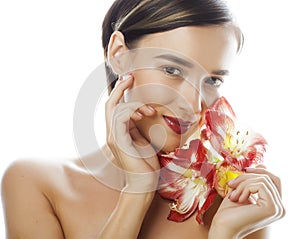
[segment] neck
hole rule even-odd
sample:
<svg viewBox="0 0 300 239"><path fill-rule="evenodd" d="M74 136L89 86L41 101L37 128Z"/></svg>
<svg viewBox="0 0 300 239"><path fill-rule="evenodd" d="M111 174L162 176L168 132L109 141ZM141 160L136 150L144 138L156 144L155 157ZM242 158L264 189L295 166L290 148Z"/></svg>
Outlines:
<svg viewBox="0 0 300 239"><path fill-rule="evenodd" d="M119 162L115 158L113 154L108 145L104 144L100 149L80 159L82 163L92 176L105 185L113 189L121 191L123 189L125 180L124 174L121 168Z"/></svg>

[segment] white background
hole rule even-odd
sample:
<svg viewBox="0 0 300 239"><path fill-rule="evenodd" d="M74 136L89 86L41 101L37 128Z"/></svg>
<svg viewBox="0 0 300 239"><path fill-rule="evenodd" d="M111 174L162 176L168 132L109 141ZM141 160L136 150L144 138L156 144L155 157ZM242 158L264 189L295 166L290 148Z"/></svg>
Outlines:
<svg viewBox="0 0 300 239"><path fill-rule="evenodd" d="M50 1L40 0L15 0L5 1L1 0L0 5L0 155L0 178L10 162L18 158L59 159L76 157L76 150L74 146L72 129L74 104L80 87L91 72L99 65L103 63L101 44L101 23L105 13L112 1L54 0ZM264 135L269 142L267 162L268 167L282 178L284 198L287 214L284 219L274 224L272 238L284 238L288 235L297 235L297 217L300 212L296 193L299 189L297 178L299 166L299 143L300 127L299 108L300 96L298 88L299 70L300 38L298 22L300 21L297 0L276 1L272 0L229 0L245 36L245 47L233 67L232 77L226 82L226 95L242 120ZM103 123L99 122L97 135L101 139L105 132ZM1 212L0 216L0 238L4 237L4 224Z"/></svg>

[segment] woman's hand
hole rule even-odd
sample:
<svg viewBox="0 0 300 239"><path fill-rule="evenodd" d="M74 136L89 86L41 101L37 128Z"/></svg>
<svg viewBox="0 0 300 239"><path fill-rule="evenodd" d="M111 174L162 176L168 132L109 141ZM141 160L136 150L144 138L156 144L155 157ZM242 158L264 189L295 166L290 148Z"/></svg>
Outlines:
<svg viewBox="0 0 300 239"><path fill-rule="evenodd" d="M283 217L285 213L281 198L281 186L280 179L268 171L261 165L255 168L247 168L246 173L229 182L228 185L234 190L225 197L213 219L211 228L209 234L209 238L219 239L220 238L242 238L247 235L266 226L275 221ZM216 235L222 235L219 237Z"/></svg>
<svg viewBox="0 0 300 239"><path fill-rule="evenodd" d="M156 111L151 107L139 102L130 102L126 103L122 102L124 91L132 86L133 82L133 75L131 74L124 77L120 77L107 102L106 103L106 116L107 138L108 145L124 171L126 178L126 187L124 190L131 192L151 192L156 190L160 167L155 151L148 141L143 137L135 126L135 122L147 117L155 115Z"/></svg>
<svg viewBox="0 0 300 239"><path fill-rule="evenodd" d="M134 80L132 74L125 78L120 78L106 103L106 116L107 138L107 143L119 165L124 172L126 177L126 184L120 195L119 201L100 234L98 238L103 239L117 238L130 239L137 238L146 213L152 202L158 182L160 166L155 151L148 141L143 137L135 126L135 122L144 118L153 116L157 113L154 109L140 102L132 102L124 103L123 98L124 92L132 86Z"/></svg>

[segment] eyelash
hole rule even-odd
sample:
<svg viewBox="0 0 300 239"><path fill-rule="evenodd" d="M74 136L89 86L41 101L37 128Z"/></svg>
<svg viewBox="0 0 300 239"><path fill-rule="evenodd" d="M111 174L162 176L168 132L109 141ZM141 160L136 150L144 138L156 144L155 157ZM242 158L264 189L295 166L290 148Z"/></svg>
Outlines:
<svg viewBox="0 0 300 239"><path fill-rule="evenodd" d="M162 69L164 73L172 77L182 77L183 74L181 69L177 67L169 66L163 66ZM204 82L215 88L217 88L221 86L224 82L225 81L221 78L216 77L212 76L207 78L206 78ZM176 72L177 70L177 73L173 73ZM171 73L169 72L172 71Z"/></svg>
<svg viewBox="0 0 300 239"><path fill-rule="evenodd" d="M211 85L213 87L217 88L221 86L224 82L224 80L223 79L211 76L212 77L208 77L207 80L206 78L204 82L207 84Z"/></svg>
<svg viewBox="0 0 300 239"><path fill-rule="evenodd" d="M183 73L182 75L182 70L179 68L171 66L163 66L162 69L164 72L166 74L173 77L182 77ZM177 73L173 73L175 72L177 71ZM171 73L169 72L172 71Z"/></svg>

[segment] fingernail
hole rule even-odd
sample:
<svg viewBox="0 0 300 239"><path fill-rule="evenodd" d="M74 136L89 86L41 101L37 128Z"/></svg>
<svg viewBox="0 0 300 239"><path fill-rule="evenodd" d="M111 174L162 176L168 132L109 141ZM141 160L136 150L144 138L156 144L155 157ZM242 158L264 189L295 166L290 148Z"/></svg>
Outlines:
<svg viewBox="0 0 300 239"><path fill-rule="evenodd" d="M143 115L139 112L134 112L136 113L138 117L142 119L143 117Z"/></svg>
<svg viewBox="0 0 300 239"><path fill-rule="evenodd" d="M122 80L125 81L130 79L130 75L124 75L123 77L122 75Z"/></svg>
<svg viewBox="0 0 300 239"><path fill-rule="evenodd" d="M125 81L130 79L132 77L129 75L124 75L120 76L119 80L121 81Z"/></svg>
<svg viewBox="0 0 300 239"><path fill-rule="evenodd" d="M128 74L121 76L120 80L123 81L124 81L128 80L132 78L132 74Z"/></svg>
<svg viewBox="0 0 300 239"><path fill-rule="evenodd" d="M230 199L234 197L236 193L236 190L233 190L230 194L229 199L230 197Z"/></svg>
<svg viewBox="0 0 300 239"><path fill-rule="evenodd" d="M236 180L237 179L233 179L227 182L228 185L232 185Z"/></svg>
<svg viewBox="0 0 300 239"><path fill-rule="evenodd" d="M250 167L246 167L245 170L247 172L253 172L255 169L256 168Z"/></svg>
<svg viewBox="0 0 300 239"><path fill-rule="evenodd" d="M228 193L227 196L230 200L231 198L232 191Z"/></svg>
<svg viewBox="0 0 300 239"><path fill-rule="evenodd" d="M156 111L153 107L148 105L148 107L147 105L148 109L152 111L152 112L156 112Z"/></svg>

